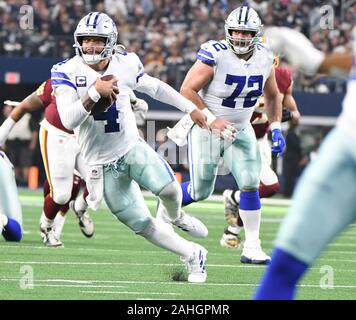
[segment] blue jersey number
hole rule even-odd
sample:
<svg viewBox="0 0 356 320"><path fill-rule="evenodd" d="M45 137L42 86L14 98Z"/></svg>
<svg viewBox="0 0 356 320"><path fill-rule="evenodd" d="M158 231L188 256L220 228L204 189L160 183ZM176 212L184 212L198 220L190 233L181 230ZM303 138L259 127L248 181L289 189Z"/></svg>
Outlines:
<svg viewBox="0 0 356 320"><path fill-rule="evenodd" d="M105 124L105 133L120 132L120 125L117 121L119 118L119 113L116 107L116 103L114 102L109 109L105 112L94 114L93 116L96 121L107 121L107 124Z"/></svg>
<svg viewBox="0 0 356 320"><path fill-rule="evenodd" d="M218 53L220 50L220 49L225 50L229 49L228 48L226 45L220 42L217 42L213 44L213 46Z"/></svg>
<svg viewBox="0 0 356 320"><path fill-rule="evenodd" d="M243 107L246 108L253 107L256 102L258 97L262 95L263 75L251 76L247 79L247 76L238 76L227 74L225 80L225 84L232 85L236 82L236 87L231 95L222 101L222 106L231 108L235 108L236 104L235 99L240 95L244 88L247 81L247 88L254 88L256 83L258 88L247 93L244 99Z"/></svg>

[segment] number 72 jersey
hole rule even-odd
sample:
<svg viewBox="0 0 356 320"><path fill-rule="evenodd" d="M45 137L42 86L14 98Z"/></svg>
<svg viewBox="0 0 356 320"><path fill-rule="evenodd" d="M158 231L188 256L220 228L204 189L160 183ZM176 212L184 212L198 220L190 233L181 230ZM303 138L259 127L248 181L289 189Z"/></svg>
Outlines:
<svg viewBox="0 0 356 320"><path fill-rule="evenodd" d="M208 41L202 45L197 55L198 60L214 67L214 77L199 93L206 105L216 116L234 123L239 130L246 127L249 122L258 98L262 95L264 86L273 66L273 52L268 48L267 44L259 43L256 46L252 56L246 61L237 57L229 48L225 40L221 41Z"/></svg>

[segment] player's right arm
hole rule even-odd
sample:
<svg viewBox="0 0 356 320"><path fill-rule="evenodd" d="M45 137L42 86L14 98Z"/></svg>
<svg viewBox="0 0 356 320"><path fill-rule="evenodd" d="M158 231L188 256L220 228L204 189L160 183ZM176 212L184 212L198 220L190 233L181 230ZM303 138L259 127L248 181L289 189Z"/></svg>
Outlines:
<svg viewBox="0 0 356 320"><path fill-rule="evenodd" d="M117 79L114 78L108 81L104 81L98 78L94 84L90 86L86 94L81 99L76 91L76 87L69 77L65 72L66 71L63 65L55 65L51 71L52 86L54 90L59 115L65 128L72 130L77 127L87 119L96 102L98 102L101 96L113 99L116 99L116 95L118 91L116 84Z"/></svg>
<svg viewBox="0 0 356 320"><path fill-rule="evenodd" d="M217 131L220 135L226 129L231 127L232 123L216 117L209 111L205 104L203 100L198 93L204 87L211 81L214 76L214 67L198 59L188 72L181 86L180 93L185 97L194 103L199 109L203 111L207 117L207 121L210 128L214 131Z"/></svg>
<svg viewBox="0 0 356 320"><path fill-rule="evenodd" d="M310 40L306 38L303 34L293 29L285 27L268 27L265 32L265 36L270 39L270 46L273 51L285 57L291 64L300 68L305 74L314 75L319 72L336 76L345 75L352 67L352 57L351 53L344 53L342 54L334 53L327 55L314 47Z"/></svg>
<svg viewBox="0 0 356 320"><path fill-rule="evenodd" d="M18 105L13 109L9 116L0 127L0 145L4 144L9 134L16 123L27 113L31 113L42 108L43 108L43 104L42 100L38 97L37 92L34 92L27 97Z"/></svg>

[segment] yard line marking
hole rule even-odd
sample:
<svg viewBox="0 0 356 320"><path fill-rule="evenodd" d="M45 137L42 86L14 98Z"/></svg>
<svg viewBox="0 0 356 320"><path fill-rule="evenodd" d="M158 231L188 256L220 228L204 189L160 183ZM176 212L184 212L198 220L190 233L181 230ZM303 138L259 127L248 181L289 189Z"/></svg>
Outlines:
<svg viewBox="0 0 356 320"><path fill-rule="evenodd" d="M111 283L132 284L136 285L139 284L148 285L146 284L155 285L191 285L189 282L176 282L174 281L170 282L156 281L158 282L152 281L140 281L118 280L90 280L90 282L95 283ZM192 285L212 286L222 286L245 287L256 287L260 284L244 283L202 283L200 284L196 283ZM316 288L320 288L320 284L302 284L297 287ZM356 285L334 285L333 288L341 288L352 289L356 288ZM5 279L0 279L0 280L11 281L18 281L22 278L7 278ZM45 282L46 281L50 282L53 280L61 280L59 279L50 279L46 280L36 280L35 282L41 281ZM37 286L61 286L59 285L34 285ZM105 288L110 286L104 286L106 285L100 286L96 286ZM77 286L80 287L90 287L90 285L86 286ZM71 281L76 281L75 279ZM103 290L99 292L104 292ZM69 286L71 285L66 285ZM114 287L116 286L111 286Z"/></svg>
<svg viewBox="0 0 356 320"><path fill-rule="evenodd" d="M172 263L141 263L133 262L135 263L127 262L75 262L53 261L15 261L1 260L0 264L9 264L48 265L78 265L95 266L113 265L136 266L145 266L168 267L184 267L184 264ZM266 267L263 265L247 265L235 264L231 265L211 264L207 263L206 266L210 268L227 268L262 269ZM342 262L347 262L356 263L356 260L338 259L319 258L319 260L327 261ZM314 267L309 269L320 270L320 267ZM341 268L336 270L342 270Z"/></svg>
<svg viewBox="0 0 356 320"><path fill-rule="evenodd" d="M36 265L84 265L91 266L91 265L95 266L102 265L102 266L107 265L144 266L170 267L175 267L179 266L184 268L184 264L172 263L141 263L133 262L135 263L125 262L75 262L53 261L0 261L0 264L13 264ZM264 266L253 265L249 266L239 265L221 265L207 264L208 267L216 267L221 268L219 267L230 268L263 268Z"/></svg>
<svg viewBox="0 0 356 320"><path fill-rule="evenodd" d="M56 284L34 284L34 287L64 287L83 288L127 288L127 286L115 285L78 285L72 284L66 285L60 284L62 285ZM36 281L37 280L33 281L36 282Z"/></svg>
<svg viewBox="0 0 356 320"><path fill-rule="evenodd" d="M182 294L180 293L176 293L166 292L168 293L160 292L140 292L118 291L93 291L89 290L87 291L81 290L80 293L84 293L101 294L131 294L138 295L136 294L151 295L149 294L156 295L175 295L179 296Z"/></svg>
<svg viewBox="0 0 356 320"><path fill-rule="evenodd" d="M108 249L80 247L66 247L62 250L71 251L87 251L110 252L114 252L137 255L138 254L151 254L155 255L159 254L166 255L170 255L171 253L167 251L142 250L138 250L114 249ZM13 250L28 249L49 250L53 249L45 246L35 246L19 244L14 245L0 245L0 249L8 249ZM215 252L209 252L209 256L226 256L226 252L230 252L233 254L242 250L238 249L232 249L228 248L223 253ZM355 255L356 253L353 251L328 250L324 252L327 254L336 254ZM335 244L338 246L343 246L343 244Z"/></svg>

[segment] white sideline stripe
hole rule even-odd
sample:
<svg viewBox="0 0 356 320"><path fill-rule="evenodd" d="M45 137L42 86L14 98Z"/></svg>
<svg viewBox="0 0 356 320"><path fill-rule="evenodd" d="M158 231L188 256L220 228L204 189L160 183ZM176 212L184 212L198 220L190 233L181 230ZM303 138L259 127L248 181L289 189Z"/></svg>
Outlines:
<svg viewBox="0 0 356 320"><path fill-rule="evenodd" d="M164 285L190 285L186 282L166 282L142 281L136 281L114 280L110 281L108 280L104 281L96 280L86 281L89 283L110 283L134 284L139 284ZM242 283L201 283L199 285L208 286L222 286L245 287L256 287L260 284ZM65 281L69 281L64 279L48 279L46 280L35 280L35 282L51 282L55 281L58 282ZM334 285L333 288L349 288L351 289L356 288L356 285ZM298 287L320 288L320 285L306 284L298 285ZM45 287L57 286L60 287L62 286L67 287L71 287L71 285L36 285L34 286ZM23 278L7 278L5 279L0 279L2 281L19 281ZM81 292L104 293L116 293L109 291L79 291ZM88 288L93 287L89 285L79 286L81 285L74 286L72 287L77 287ZM96 287L100 287L104 288L111 287L121 287L119 286L101 286L97 285ZM180 295L180 293L164 293L151 293L154 294L175 294ZM69 280L75 283L75 281L82 282L81 280ZM138 294L140 293L128 292L130 294ZM149 292L142 292L145 294L149 294ZM198 285L198 283L197 283L193 285Z"/></svg>

